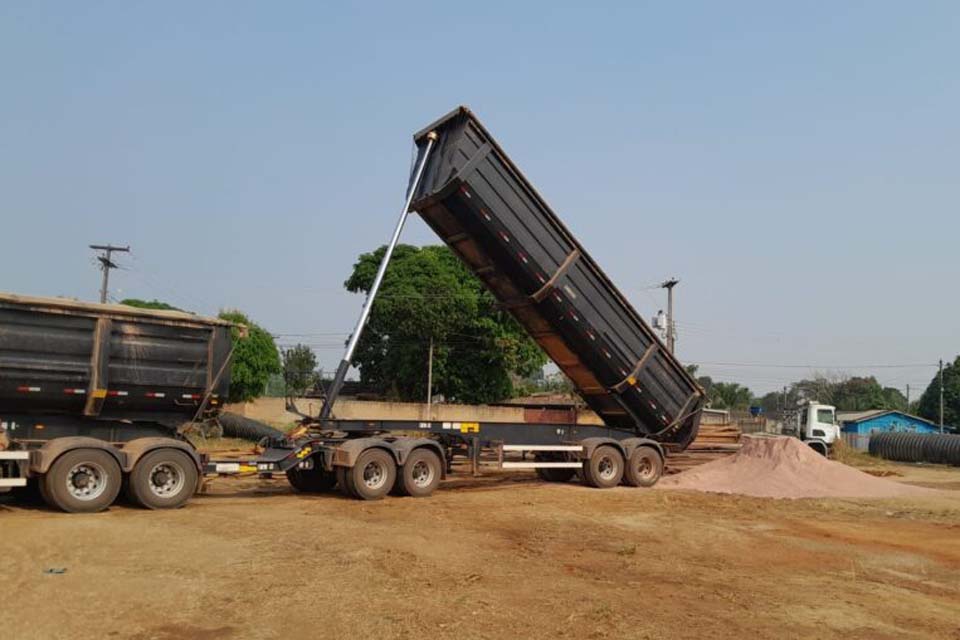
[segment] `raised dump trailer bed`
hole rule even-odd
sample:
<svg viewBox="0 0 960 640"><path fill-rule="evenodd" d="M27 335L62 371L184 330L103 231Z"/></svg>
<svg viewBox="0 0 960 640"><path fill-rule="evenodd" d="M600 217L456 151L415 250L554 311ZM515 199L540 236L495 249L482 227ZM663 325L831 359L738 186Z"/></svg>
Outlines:
<svg viewBox="0 0 960 640"><path fill-rule="evenodd" d="M287 442L275 442L261 458L212 470L225 471L245 467L263 472L286 471L293 485L304 490L320 490L338 484L347 494L366 499L380 498L392 487L412 495L428 495L456 453L466 453L476 465L481 448L496 448L501 468L533 468L546 480L565 481L578 472L585 483L599 488L618 485L649 486L657 481L664 466L665 449L683 450L696 435L704 402L703 391L649 328L468 109L460 107L414 136L419 151L410 180L406 201L320 415ZM514 316L573 381L586 402L603 419L605 426L565 424L462 423L336 420L332 410L408 212L417 211ZM420 438L394 434L415 431Z"/></svg>
<svg viewBox="0 0 960 640"><path fill-rule="evenodd" d="M64 299L0 294L0 450L0 489L24 485L27 478L34 478L47 501L68 511L97 510L111 504L125 480L133 499L148 507L174 506L188 499L195 490L202 463L193 446L176 431L181 424L217 409L228 388L232 324L177 311L146 310L122 305L93 304Z"/></svg>
<svg viewBox="0 0 960 640"><path fill-rule="evenodd" d="M461 106L414 136L422 159L432 136L436 138L411 205L490 290L574 383L579 393L608 426L656 439L669 447L684 448L696 437L705 394L676 358L665 347L469 109Z"/></svg>

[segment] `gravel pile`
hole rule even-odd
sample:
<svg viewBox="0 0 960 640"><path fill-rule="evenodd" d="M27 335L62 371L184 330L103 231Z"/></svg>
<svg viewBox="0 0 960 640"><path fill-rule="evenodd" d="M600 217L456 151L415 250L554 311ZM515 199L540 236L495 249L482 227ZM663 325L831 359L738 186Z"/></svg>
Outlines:
<svg viewBox="0 0 960 640"><path fill-rule="evenodd" d="M873 476L838 462L827 460L796 438L743 436L740 452L660 480L657 486L666 489L683 489L776 498L862 497L930 496L939 494L935 490L912 486Z"/></svg>

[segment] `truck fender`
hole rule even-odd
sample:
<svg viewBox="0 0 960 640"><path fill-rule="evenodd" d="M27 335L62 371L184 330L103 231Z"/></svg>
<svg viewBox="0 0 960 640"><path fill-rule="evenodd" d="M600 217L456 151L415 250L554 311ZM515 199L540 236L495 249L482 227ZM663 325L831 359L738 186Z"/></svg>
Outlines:
<svg viewBox="0 0 960 640"><path fill-rule="evenodd" d="M625 453L625 457L628 461L636 447L647 446L656 450L664 462L666 458L662 445L658 442L648 438L636 437L624 439L620 443Z"/></svg>
<svg viewBox="0 0 960 640"><path fill-rule="evenodd" d="M612 438L602 437L590 437L582 440L576 443L583 447L583 451L580 455L580 460L589 460L596 448L602 445L609 445L613 446L619 450L626 460L627 454L621 441Z"/></svg>
<svg viewBox="0 0 960 640"><path fill-rule="evenodd" d="M105 451L111 454L123 469L124 463L124 456L121 451L107 442L98 439L82 436L71 436L67 437L56 438L47 442L40 448L31 452L30 465L31 474L45 475L58 457L69 451L77 449L97 449Z"/></svg>
<svg viewBox="0 0 960 640"><path fill-rule="evenodd" d="M438 455L441 462L441 478L445 479L447 466L445 458L445 453L442 446L436 441L428 438L405 438L391 443L397 456L398 464L402 466L408 457L415 449L426 448L431 450Z"/></svg>
<svg viewBox="0 0 960 640"><path fill-rule="evenodd" d="M146 437L129 441L123 445L122 452L124 460L120 465L125 473L132 471L139 459L149 452L159 449L175 449L185 452L193 461L201 477L203 473L203 467L196 451L189 443L171 438L157 437Z"/></svg>
<svg viewBox="0 0 960 640"><path fill-rule="evenodd" d="M372 437L367 437L348 440L338 444L334 449L330 462L331 468L341 466L350 468L354 466L356 460L362 452L370 448L381 448L391 453L396 461L398 456L390 443L382 438Z"/></svg>

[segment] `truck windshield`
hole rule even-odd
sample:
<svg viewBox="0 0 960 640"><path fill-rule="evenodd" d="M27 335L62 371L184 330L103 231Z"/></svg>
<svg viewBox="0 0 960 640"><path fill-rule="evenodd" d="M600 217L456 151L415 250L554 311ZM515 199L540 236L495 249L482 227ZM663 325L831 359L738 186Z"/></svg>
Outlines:
<svg viewBox="0 0 960 640"><path fill-rule="evenodd" d="M834 424L834 413L832 409L826 409L822 408L817 410L817 423Z"/></svg>

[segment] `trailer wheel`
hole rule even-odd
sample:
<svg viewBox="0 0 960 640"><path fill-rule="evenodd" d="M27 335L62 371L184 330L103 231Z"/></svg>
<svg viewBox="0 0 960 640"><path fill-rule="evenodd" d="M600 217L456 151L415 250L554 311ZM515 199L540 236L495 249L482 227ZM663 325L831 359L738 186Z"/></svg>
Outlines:
<svg viewBox="0 0 960 640"><path fill-rule="evenodd" d="M573 478L576 473L576 469L572 468L536 468L535 471L539 478L544 481L548 482L563 483L568 482Z"/></svg>
<svg viewBox="0 0 960 640"><path fill-rule="evenodd" d="M348 487L354 496L363 500L377 500L382 498L393 488L396 478L397 468L392 455L382 449L372 448L365 451L359 455L354 466L346 471L346 479Z"/></svg>
<svg viewBox="0 0 960 640"><path fill-rule="evenodd" d="M582 471L583 480L586 485L598 488L610 488L618 485L622 479L625 465L623 456L618 449L609 445L603 445L595 448L589 459L584 461Z"/></svg>
<svg viewBox="0 0 960 640"><path fill-rule="evenodd" d="M42 494L50 506L71 513L90 513L102 511L114 502L122 486L122 473L117 461L106 451L95 449L76 449L65 453L56 460L41 481L43 483Z"/></svg>
<svg viewBox="0 0 960 640"><path fill-rule="evenodd" d="M142 456L128 478L128 491L130 499L135 503L147 509L170 509L182 507L193 495L197 487L198 473L194 461L184 452L174 449L159 449Z"/></svg>
<svg viewBox="0 0 960 640"><path fill-rule="evenodd" d="M535 472L540 479L547 482L553 482L560 483L569 482L576 474L576 468L536 468ZM563 454L538 454L534 457L536 462L568 462L569 458Z"/></svg>
<svg viewBox="0 0 960 640"><path fill-rule="evenodd" d="M302 469L298 467L294 467L285 472L288 480L292 486L297 492L306 493L318 493L330 491L337 485L337 477L332 473L315 467L312 469Z"/></svg>
<svg viewBox="0 0 960 640"><path fill-rule="evenodd" d="M352 482L349 474L350 470L348 467L338 466L335 469L335 476L337 484L341 491L346 497L355 498L360 498L356 494L352 486Z"/></svg>
<svg viewBox="0 0 960 640"><path fill-rule="evenodd" d="M624 483L629 486L638 487L650 487L656 484L662 474L664 462L660 455L652 446L638 446L631 454L627 462L624 474Z"/></svg>
<svg viewBox="0 0 960 640"><path fill-rule="evenodd" d="M408 456L404 465L398 472L397 476L396 487L401 494L413 497L426 497L432 494L439 485L442 475L442 464L439 455L425 448L416 449Z"/></svg>

